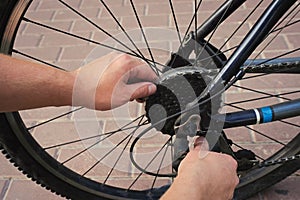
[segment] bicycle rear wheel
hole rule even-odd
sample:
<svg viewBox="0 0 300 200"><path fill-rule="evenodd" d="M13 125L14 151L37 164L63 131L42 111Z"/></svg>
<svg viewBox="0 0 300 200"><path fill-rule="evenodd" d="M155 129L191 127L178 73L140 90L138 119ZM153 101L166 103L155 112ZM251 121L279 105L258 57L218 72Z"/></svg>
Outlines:
<svg viewBox="0 0 300 200"><path fill-rule="evenodd" d="M173 173L171 162L173 136L152 130L139 143L135 149L135 155L140 165L152 171L156 176L149 175L138 169L131 163L128 152L133 139L143 130L151 125L145 114L143 106L132 102L119 109L109 112L92 112L83 108L71 107L49 108L1 114L0 125L0 145L21 170L45 187L71 199L158 199L172 182L172 177L159 175ZM111 50L124 52L140 58L151 64L152 68L160 75L172 51L179 47L189 25L189 31L193 30L224 2L208 1L169 1L163 2L157 1L142 3L138 1L39 1L14 0L16 1L3 1L1 8L1 52L25 59L36 61L67 70L75 69L87 61L105 54ZM238 82L225 93L225 108L228 112L258 107L299 98L298 72L300 58L286 65L297 69L292 73L280 64L265 66L262 61L256 63L252 72L246 75L244 79ZM233 140L235 149L243 148L252 150L261 161L299 154L300 130L299 117L267 124L248 126L225 130L227 137ZM230 57L233 52L260 14L270 1L250 1L245 3L224 22L219 24L205 39L216 47L215 53ZM248 59L262 59L271 61L277 58L299 57L298 30L299 7L297 2L272 31L260 46ZM242 174L240 184L236 191L236 199L244 199L277 182L296 171L300 165L299 161L293 161L288 163L260 169L253 167ZM278 72L277 67L284 69ZM274 133L275 128L279 133Z"/></svg>

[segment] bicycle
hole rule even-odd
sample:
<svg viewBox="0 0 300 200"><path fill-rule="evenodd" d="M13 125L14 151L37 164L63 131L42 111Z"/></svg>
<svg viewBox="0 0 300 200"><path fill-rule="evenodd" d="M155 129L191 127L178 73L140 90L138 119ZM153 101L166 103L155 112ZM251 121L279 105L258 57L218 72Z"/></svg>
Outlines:
<svg viewBox="0 0 300 200"><path fill-rule="evenodd" d="M191 5L184 1L183 5L189 5L194 11L190 16L191 20L182 24L188 27L184 35L180 34L178 16L175 11L180 8L172 0L165 2L169 9L169 15L178 39L178 50L171 55L165 65L157 60L161 53L153 54L148 34L139 14L141 8L136 1L121 1L131 9L145 47L145 53L131 40L122 23L130 25L128 21L119 22L113 11L113 4L118 3L101 1L97 3L116 25L128 42L123 42L82 14L82 10L74 8L83 6L85 2L58 1L52 5L58 4L76 16L81 17L120 46L107 45L64 28L55 27L51 22L44 23L29 17L32 10L42 6L40 1L15 0L1 2L1 27L0 31L1 53L18 55L66 70L66 66L59 67L53 62L35 57L14 47L14 43L25 29L37 27L51 31L111 50L120 51L143 59L155 72L161 76L158 93L148 98L142 115L137 115L141 110L130 109L133 120L129 122L121 118L117 130L110 121L96 121L103 131L98 130L95 134L78 138L77 133L58 138L56 127L51 122L68 122L64 130L70 129L75 133L73 125L76 113L83 113L84 108L53 108L52 116L48 118L48 109L40 111L25 111L10 113L2 113L0 117L0 145L7 157L18 166L21 171L46 188L68 198L79 199L157 199L164 193L174 176L182 155L177 155L181 148L187 149L187 137L191 133L208 137L218 132L216 141L212 142L212 149L230 154L238 160L239 166L240 183L235 192L235 199L244 199L278 182L298 170L300 165L299 155L300 151L299 122L300 107L296 76L299 72L299 46L272 56L273 51L267 51L283 34L296 26L299 2L295 0L258 1L253 7L245 1L231 0L222 2L193 0ZM235 27L218 47L213 43L219 29L227 22L240 10L247 13L241 23ZM189 125L194 114L200 119L199 126L180 138L176 125ZM224 91L231 94L244 95L242 99L224 103L231 109L228 113L219 112ZM251 79L263 80L273 84L268 91L250 88L244 85ZM213 2L219 7L209 18L204 9L206 20L199 27L201 9ZM277 89L274 80L279 73L295 81L286 88ZM253 145L253 141L240 144L232 140L236 135L235 130L259 143L258 148L262 148L262 152ZM179 103L175 101L177 97L186 96L184 92L186 81L193 88L194 96L185 98ZM261 124L265 124L277 129L289 129L290 132L278 136ZM81 123L83 129L90 127L89 120L86 116L75 123ZM167 111L162 118L160 106L151 113L152 106L159 104ZM249 33L244 37L243 27L252 25ZM79 169L77 163L83 160L87 167ZM101 117L114 116L110 113L95 113ZM260 10L264 12L259 19L252 19ZM53 137L51 142L42 140L47 134ZM143 159L147 153L153 156L144 163ZM236 33L242 40L237 42L232 38ZM267 9L259 9L266 1L269 5ZM140 151L145 154L141 157L133 153ZM173 82L179 88L172 90ZM270 152L263 146L272 146ZM124 150L128 150L128 157L124 156ZM255 101L255 105L244 105ZM108 137L111 143L104 143ZM188 105L181 110L180 105ZM155 151L156 145L162 145ZM265 103L264 99L268 105L256 105ZM265 135L264 130L271 133ZM147 140L143 145L144 136ZM165 157L170 153L170 158Z"/></svg>

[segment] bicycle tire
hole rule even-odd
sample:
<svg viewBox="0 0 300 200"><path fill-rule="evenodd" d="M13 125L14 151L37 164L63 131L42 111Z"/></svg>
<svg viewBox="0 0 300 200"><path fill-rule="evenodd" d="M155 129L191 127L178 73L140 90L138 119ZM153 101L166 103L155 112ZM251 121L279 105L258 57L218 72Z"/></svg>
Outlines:
<svg viewBox="0 0 300 200"><path fill-rule="evenodd" d="M0 115L0 147L4 149L2 152L25 174L26 174L43 187L57 193L64 197L75 199L140 199L144 198L155 199L159 198L168 187L159 188L154 191L129 191L113 187L100 185L96 181L89 180L63 166L58 162L46 153L27 131L22 119L18 113L4 113ZM272 185L288 176L300 168L300 160L294 161L258 170L253 174L249 173L249 177L257 177L253 179L245 177L237 188L235 195L235 199L244 199ZM1 25L0 30L2 30L0 35L1 47L1 53L11 54L13 45L19 24L31 1L21 0L8 1L2 1L1 8ZM275 159L284 156L290 156L300 153L300 148L298 144L300 143L300 136L298 135L291 141L287 147L280 150L269 159Z"/></svg>

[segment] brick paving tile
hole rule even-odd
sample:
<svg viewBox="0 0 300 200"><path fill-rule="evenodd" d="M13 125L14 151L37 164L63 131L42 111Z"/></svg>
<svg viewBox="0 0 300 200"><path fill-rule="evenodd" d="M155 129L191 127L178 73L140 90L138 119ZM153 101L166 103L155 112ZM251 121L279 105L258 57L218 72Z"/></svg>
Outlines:
<svg viewBox="0 0 300 200"><path fill-rule="evenodd" d="M60 200L64 198L62 198L41 187L35 183L30 180L12 180L10 187L5 197L6 200L14 200L18 199L25 200L41 199L54 200Z"/></svg>
<svg viewBox="0 0 300 200"><path fill-rule="evenodd" d="M251 138L250 131L246 129L242 128L237 128L233 129L229 131L224 130L226 131L225 132L228 137L229 138L235 141L236 142L240 143L241 142L247 141L251 141Z"/></svg>
<svg viewBox="0 0 300 200"><path fill-rule="evenodd" d="M29 12L26 13L26 17L32 20L37 20L41 22L51 21L51 19L52 19L55 12L56 11L50 10L45 10L41 11L37 11Z"/></svg>
<svg viewBox="0 0 300 200"><path fill-rule="evenodd" d="M163 13L170 13L170 6L168 2L159 2L161 3L153 4L148 4L147 9L147 13L149 13L151 15L155 15ZM194 8L193 4L192 2L186 3L182 2L184 3L177 3L173 5L174 11L175 9L176 14L182 13L186 13L190 14L193 12Z"/></svg>
<svg viewBox="0 0 300 200"><path fill-rule="evenodd" d="M103 6L101 13L99 18L106 17L110 17L112 12L113 14L113 15L117 17L118 16L123 16L121 17L129 16L133 16L134 14L134 12L131 6L128 5L126 6L115 5L111 6L111 5L109 6L110 12ZM134 7L139 15L145 15L145 5L138 5Z"/></svg>
<svg viewBox="0 0 300 200"><path fill-rule="evenodd" d="M287 141L291 138L295 137L299 132L299 128L298 130L296 127L286 124L281 123L283 122L273 122L271 127L266 124L259 126L257 125L254 129L263 133L268 136L272 136L272 138L273 138L280 141ZM264 136L261 135L257 133L255 133L256 137L256 141L264 141L266 142L270 139L268 139Z"/></svg>
<svg viewBox="0 0 300 200"><path fill-rule="evenodd" d="M81 5L80 3L80 8L84 8L99 7L100 4L101 6L101 3L97 0L82 0ZM109 5L116 6L123 5L124 0L114 0L110 2L109 1ZM107 2L106 0L105 2Z"/></svg>
<svg viewBox="0 0 300 200"><path fill-rule="evenodd" d="M63 113L66 113L70 111L71 109L72 108L67 106L65 107L47 107L39 109L38 111L34 109L32 110L21 111L21 116L30 121L30 120L34 121L35 120L39 120L41 121L50 119L59 115ZM67 119L68 117L68 115L65 116L59 119Z"/></svg>
<svg viewBox="0 0 300 200"><path fill-rule="evenodd" d="M35 128L33 133L36 138L36 140L40 142L42 144L40 145L48 146L79 139L79 137L76 130L76 127L73 122L67 121L59 121L55 123L49 123L39 127ZM62 125L65 128L61 129Z"/></svg>
<svg viewBox="0 0 300 200"><path fill-rule="evenodd" d="M60 9L64 9L67 8L63 6L60 2L56 1L42 0L37 9L38 10L53 10ZM70 1L65 1L67 4L75 8L79 8L81 0L74 0Z"/></svg>
<svg viewBox="0 0 300 200"><path fill-rule="evenodd" d="M18 47L21 48L28 48L37 47L40 43L41 39L42 41L42 36L38 35L21 35L21 36L17 38L15 42Z"/></svg>
<svg viewBox="0 0 300 200"><path fill-rule="evenodd" d="M169 25L169 17L170 16L166 15L161 14L163 15L145 16L141 16L140 19L143 26L148 27L168 27ZM136 17L131 16L129 17L122 17L122 23L124 27L128 27L128 29L135 28L136 28L138 23L137 22L135 18Z"/></svg>
<svg viewBox="0 0 300 200"><path fill-rule="evenodd" d="M49 28L40 27L40 26L32 24L28 24L26 27L26 29L24 31L25 34L34 34L49 33L53 33L54 31L49 29ZM61 30L62 31L69 31L69 30L71 27L72 22L70 21L55 21L53 22L51 21L44 23L49 27Z"/></svg>
<svg viewBox="0 0 300 200"><path fill-rule="evenodd" d="M79 60L83 61L86 57L95 47L96 46L83 45L80 45L76 46L67 46L63 48L63 52L61 58L63 60Z"/></svg>
<svg viewBox="0 0 300 200"><path fill-rule="evenodd" d="M73 21L74 20L82 18L80 16L75 14L73 11L65 9L61 9L63 10L56 10L56 11L53 17L53 20L58 21L64 21L69 20Z"/></svg>
<svg viewBox="0 0 300 200"><path fill-rule="evenodd" d="M83 64L82 60L59 60L61 61L57 61L55 64L63 68L64 69L71 71L75 70L81 67Z"/></svg>
<svg viewBox="0 0 300 200"><path fill-rule="evenodd" d="M241 86L252 87L253 89L260 90L270 90L270 88L275 87L271 90L282 90L292 88L297 88L298 86L299 80L297 76L293 74L286 74L284 79L283 80L279 74L277 75L267 76L263 76L265 77L261 79L257 79L254 81L250 80L252 79L244 80L243 80L240 82Z"/></svg>
<svg viewBox="0 0 300 200"><path fill-rule="evenodd" d="M0 171L0 179L18 178L24 178L22 173L15 168L13 167L12 162L11 164L1 152L0 161L1 166Z"/></svg>
<svg viewBox="0 0 300 200"><path fill-rule="evenodd" d="M61 51L61 48L57 46L53 47L43 47L39 48L21 49L17 49L24 53L30 55L35 54L37 58L38 58L45 61L52 62L58 59Z"/></svg>
<svg viewBox="0 0 300 200"><path fill-rule="evenodd" d="M6 192L6 186L5 188L7 180L3 179L4 180L0 179L0 199L3 199Z"/></svg>
<svg viewBox="0 0 300 200"><path fill-rule="evenodd" d="M7 200L33 200L37 199L54 200L60 200L65 199L60 197L41 187L27 178L26 177L25 175L20 172L1 154L0 157L0 199Z"/></svg>
<svg viewBox="0 0 300 200"><path fill-rule="evenodd" d="M45 34L43 38L43 40L40 45L42 47L59 46L64 47L69 46L73 46L75 42L78 45L84 45L89 43L86 41L80 40L74 37L67 37L64 35L59 34L55 33L53 34ZM89 38L90 33L85 33L83 36L82 32L80 35L84 37Z"/></svg>

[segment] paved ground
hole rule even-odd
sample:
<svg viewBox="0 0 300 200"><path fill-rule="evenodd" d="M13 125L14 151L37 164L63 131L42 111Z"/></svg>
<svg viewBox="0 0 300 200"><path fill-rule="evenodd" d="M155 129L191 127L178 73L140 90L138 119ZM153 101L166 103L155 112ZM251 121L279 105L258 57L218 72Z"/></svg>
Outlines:
<svg viewBox="0 0 300 200"><path fill-rule="evenodd" d="M82 65L85 59L91 59L101 55L103 49L94 50L97 46L93 42L105 40L109 37L87 22L58 2L51 0L40 0L33 2L26 17L34 21L42 22L49 26L77 35L77 38L69 37L35 25L31 23L22 23L17 37L16 48L24 53L33 55L52 64L71 70L75 69ZM155 47L154 56L159 62L164 62L170 51L178 46L177 35L169 31L165 28L176 28L169 8L168 1L163 2L159 0L152 1L144 0L136 0L136 11L141 14L141 21L145 27L160 27L145 30L151 47ZM0 199L14 200L18 199L22 200L41 199L51 200L61 198L42 188L27 178L13 166L1 154L0 159ZM263 94L259 94L240 88L242 86L249 86L273 94L288 92L292 89L299 88L299 78L291 75L287 78L277 77L272 79L267 76L253 81L251 79L240 82L236 88L231 89L226 97L226 101L233 103L245 99L266 96ZM48 146L79 137L75 132L74 120L78 117L74 114L69 114L50 124L30 130L32 135L44 146ZM109 15L97 0L68 0L67 3L91 19L100 26L114 35L120 40L132 47L127 39L120 35L120 29ZM273 187L254 196L251 200L296 200L300 198L300 186L299 171ZM227 133L240 144L253 149L263 157L266 157L274 152L278 147L255 131L248 129L236 129ZM120 126L125 123L127 119L136 117L143 111L140 106L131 105L125 110L119 110L114 113L106 112L96 113L97 127L107 131L113 130L116 124L113 118L116 114L120 117L117 125ZM276 44L262 53L257 52L261 58L277 55L287 50L296 48L299 43L299 27L290 26L287 31L283 31L276 40ZM218 44L226 40L232 31L259 0L251 0L234 16L230 18L226 26L217 30L211 42ZM118 20L125 28L132 29L136 27L136 22L132 14L129 0L115 0L108 2L112 11L118 16ZM21 112L27 126L35 125L61 113L70 111L70 107L64 107ZM274 123L273 127L267 126L250 126L281 140L286 141L298 133L299 129L278 123ZM177 16L177 20L181 33L186 28L194 8L192 1L184 0L174 0L174 6ZM50 149L48 153L62 162L83 148L79 144L65 147ZM81 157L76 161L66 162L69 167L82 174L94 160L87 157ZM209 0L201 6L202 11L199 15L198 23L202 22L206 17L211 9L221 1ZM235 46L254 23L252 18L237 33L237 37L229 42L225 47ZM251 108L281 102L276 98L269 98L258 102L250 102L239 104L243 108ZM130 181L121 169L110 182L122 185ZM102 180L105 173L105 166L100 170L94 169L88 176L97 180ZM145 47L140 32L132 31L131 35L140 47ZM92 125L88 123L91 118L82 112L80 125L91 129ZM162 143L157 138L144 144L142 151L146 151L156 146L152 144ZM138 189L146 186L146 179L142 179L142 184L134 186ZM299 118L288 120L299 125ZM264 1L260 7L265 7L269 1ZM287 98L299 98L294 93ZM237 108L227 107L228 111L238 110ZM124 159L125 166L132 170ZM15 53L16 57L26 58ZM102 148L97 151L108 152ZM77 39L84 36L87 40ZM258 9L256 16L263 9ZM110 39L107 44L114 43ZM112 143L119 138L113 138ZM160 184L166 183L163 179Z"/></svg>

